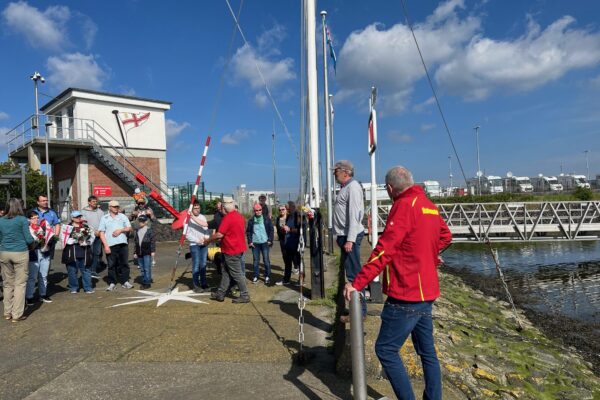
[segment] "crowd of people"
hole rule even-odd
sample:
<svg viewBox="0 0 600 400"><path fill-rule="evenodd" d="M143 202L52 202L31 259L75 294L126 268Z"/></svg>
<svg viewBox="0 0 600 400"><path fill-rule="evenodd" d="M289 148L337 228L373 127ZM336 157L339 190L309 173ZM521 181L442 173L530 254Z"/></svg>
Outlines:
<svg viewBox="0 0 600 400"><path fill-rule="evenodd" d="M332 211L334 232L340 251L340 269L344 271L348 282L344 288L344 295L350 302L353 292L361 292L362 319L368 317L364 291L367 285L383 272L383 291L387 296L381 317L381 327L375 346L376 353L398 398L414 398L409 378L398 352L409 335L422 362L425 381L424 398L441 399L441 375L433 338L432 305L440 294L437 267L441 262L440 253L451 244L452 236L435 205L429 200L420 186L415 185L410 171L400 166L389 169L385 178L387 192L393 203L384 230L366 264L361 264L360 248L364 233L364 200L361 186L354 178L354 166L350 161L342 160L335 163L332 171L340 188ZM69 223L62 225L56 212L48 207L48 199L43 194L37 197L37 206L25 214L20 199L9 199L0 222L0 263L4 285L4 318L15 323L25 320L25 305L34 303L36 285L39 301L52 303L48 291L48 273L57 240L63 240L62 260L68 271L68 288L73 295L79 292L79 274L85 294L94 293L92 279L97 279L102 251L107 255L107 291L114 291L119 283L123 289L131 289L128 240L131 233L134 244L134 255L141 272L141 289L150 289L156 248L156 239L151 224L154 214L141 194L136 192L136 205L129 218L122 213L119 202L115 200L109 201L106 215L99 207L96 196L89 196L87 208L71 211ZM233 200L216 204L217 211L210 222L202 215L200 202L194 203L189 217L186 234L192 260L192 289L199 294L208 289L206 268L209 245L216 244L219 248L214 261L221 266L221 280L216 290L211 293L212 300L223 302L228 292L239 291L239 296L233 298L232 303L249 303L250 297L246 283L245 252L250 248L253 256L252 283L259 284L261 256L263 263L262 277L265 285L271 285L271 266L270 253L276 230L284 262L284 278L275 285L290 285L293 272L297 273L301 265L299 243L305 237L306 223L293 202L278 206L278 215L273 219L264 194L253 207L253 215L247 220L238 211ZM348 323L351 316L342 315L339 322Z"/></svg>
<svg viewBox="0 0 600 400"><path fill-rule="evenodd" d="M24 212L21 199L10 198L0 216L0 264L3 279L5 319L18 322L26 319L25 308L38 302L53 303L48 288L48 277L57 244L62 243L62 255L60 260L65 266L67 273L67 290L74 295L82 290L86 295L95 293L95 281L100 280L99 269L106 264L106 291L113 292L119 284L122 289L133 289L129 260L131 255L140 272L140 289L150 289L152 284L152 268L155 264L156 250L156 236L151 225L155 216L145 197L136 192L134 209L128 216L124 214L117 200L108 201L108 212L102 211L97 196L89 196L87 205L80 210L72 210L67 221L61 221L58 214L48 206L48 198L44 195L38 195L36 207ZM209 289L206 271L209 245L214 242L218 247L215 263L221 266L222 274L225 278L213 296L219 299L227 292L239 291L240 295L235 302L249 302L246 282L244 254L249 247L253 256L253 275L251 281L255 284L259 282L261 255L262 259L264 285L271 285L271 270L270 249L273 245L275 228L264 194L254 206L254 215L246 221L232 201L217 202L217 210L210 223L201 212L201 205L197 200L193 205L186 233L192 261L192 288L197 294ZM277 232L285 264L284 278L277 285L291 284L291 272L298 272L300 256L298 250L301 223L293 201L279 207L279 215L276 219ZM104 254L107 263L101 262ZM130 255L130 240L133 251Z"/></svg>

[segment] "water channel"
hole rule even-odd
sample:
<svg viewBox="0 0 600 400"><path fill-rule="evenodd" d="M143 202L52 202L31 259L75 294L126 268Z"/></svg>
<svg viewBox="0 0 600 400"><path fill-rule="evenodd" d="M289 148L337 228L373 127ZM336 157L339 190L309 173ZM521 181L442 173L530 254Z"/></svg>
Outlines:
<svg viewBox="0 0 600 400"><path fill-rule="evenodd" d="M576 319L586 323L600 323L600 241L557 241L555 242L520 243L494 243L493 247L497 249L501 266L510 291L517 296L524 295L527 299L525 306L550 315L560 315ZM447 267L457 270L461 269L485 278L499 278L493 258L487 245L479 244L453 244L443 255Z"/></svg>

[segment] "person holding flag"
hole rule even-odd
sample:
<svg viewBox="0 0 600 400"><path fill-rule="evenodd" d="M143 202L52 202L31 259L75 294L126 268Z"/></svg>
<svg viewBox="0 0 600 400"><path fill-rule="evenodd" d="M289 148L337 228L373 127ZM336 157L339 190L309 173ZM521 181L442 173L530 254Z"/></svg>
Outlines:
<svg viewBox="0 0 600 400"><path fill-rule="evenodd" d="M54 257L55 241L49 240L54 236L58 236L60 231L60 220L56 212L47 205L49 205L48 198L44 195L38 195L37 202L37 207L33 209L38 215L39 224L45 226L45 244L40 250L38 254L39 270L40 279L38 283L40 295L44 294L41 300L46 303L53 302L47 294L48 275L53 257Z"/></svg>

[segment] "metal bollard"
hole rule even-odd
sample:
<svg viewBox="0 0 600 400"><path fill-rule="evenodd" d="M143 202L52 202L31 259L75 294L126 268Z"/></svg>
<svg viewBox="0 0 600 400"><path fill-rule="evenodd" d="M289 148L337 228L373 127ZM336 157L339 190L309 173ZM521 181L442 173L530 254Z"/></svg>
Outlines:
<svg viewBox="0 0 600 400"><path fill-rule="evenodd" d="M365 367L364 340L363 318L360 300L360 292L354 290L351 295L350 308L350 326L352 369L354 399L361 400L366 400L367 398Z"/></svg>

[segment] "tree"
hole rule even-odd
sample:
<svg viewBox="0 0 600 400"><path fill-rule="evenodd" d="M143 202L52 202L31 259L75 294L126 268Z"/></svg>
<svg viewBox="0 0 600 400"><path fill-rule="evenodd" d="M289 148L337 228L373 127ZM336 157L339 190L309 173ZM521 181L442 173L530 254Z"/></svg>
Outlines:
<svg viewBox="0 0 600 400"><path fill-rule="evenodd" d="M37 196L41 194L46 194L46 176L38 171L30 169L27 165L25 174L26 186L26 208L36 206ZM8 186L0 189L0 207L4 207L9 197L21 198L21 179L15 179L10 181ZM0 175L20 173L20 166L12 161L8 161L0 163ZM8 198L7 195L7 190L8 188Z"/></svg>

